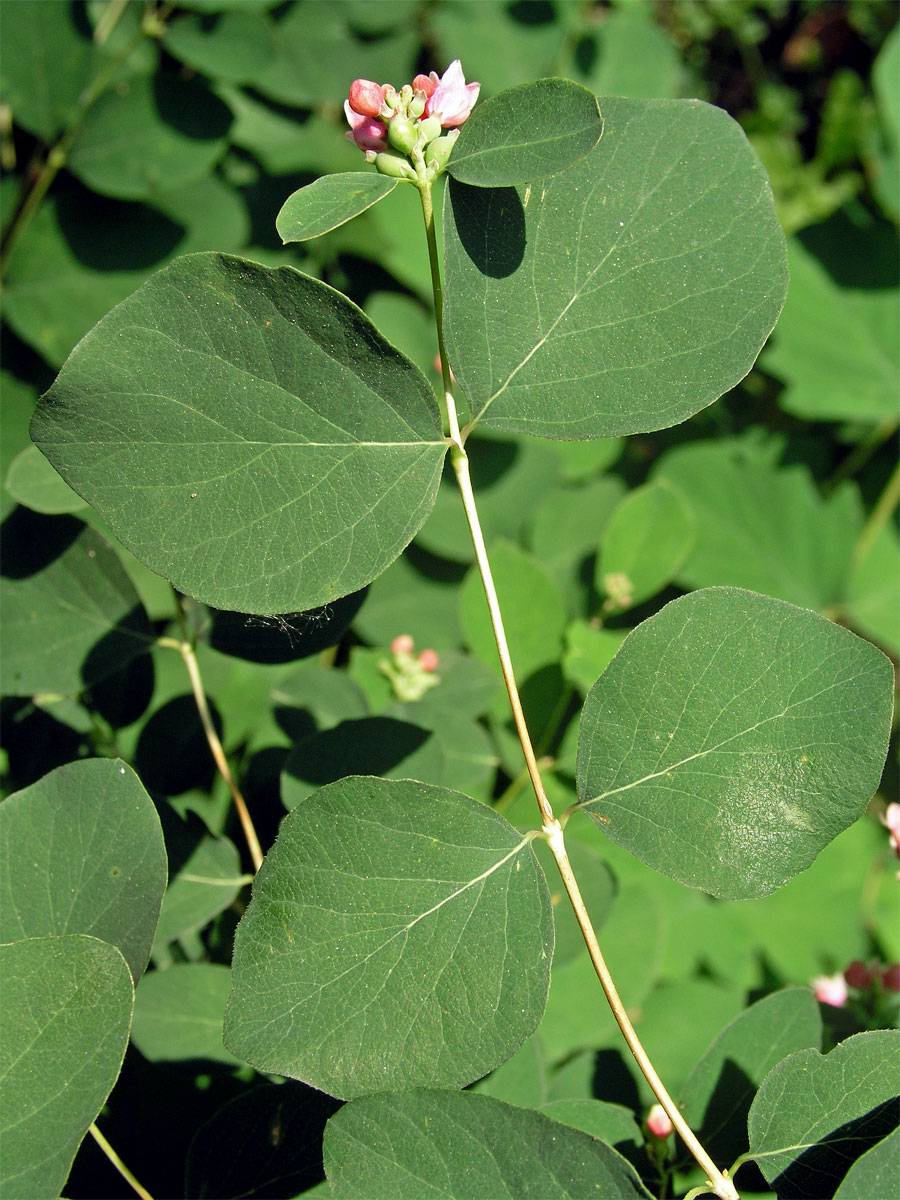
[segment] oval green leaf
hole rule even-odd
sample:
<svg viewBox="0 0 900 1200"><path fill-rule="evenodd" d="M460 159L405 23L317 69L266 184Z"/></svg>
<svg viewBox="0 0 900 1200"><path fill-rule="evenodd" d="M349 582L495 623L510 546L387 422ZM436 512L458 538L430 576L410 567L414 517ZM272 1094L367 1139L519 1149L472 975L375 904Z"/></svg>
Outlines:
<svg viewBox="0 0 900 1200"><path fill-rule="evenodd" d="M326 786L299 805L286 819L254 883L253 897L237 931L233 964L234 988L224 1021L227 1048L260 1069L298 1078L339 1098L424 1085L462 1087L499 1065L533 1032L544 1009L553 944L552 919L546 885L526 838L486 806L460 794L416 782L353 777Z"/></svg>
<svg viewBox="0 0 900 1200"><path fill-rule="evenodd" d="M823 1056L815 1049L802 1050L787 1057L768 1073L753 1102L748 1119L750 1154L778 1194L810 1200L832 1193L848 1171L848 1167L896 1128L898 1119L897 1088L897 1065L900 1054L900 1031L880 1030L854 1035Z"/></svg>
<svg viewBox="0 0 900 1200"><path fill-rule="evenodd" d="M296 191L285 201L276 220L276 230L284 243L299 242L317 237L338 227L372 206L389 194L401 181L373 172L346 172L322 177Z"/></svg>
<svg viewBox="0 0 900 1200"><path fill-rule="evenodd" d="M3 1174L0 1183L0 1197L7 1200L60 1195L78 1147L117 1079L128 1041L133 1001L132 979L127 965L116 947L85 934L59 937L33 938L0 946L0 1022L4 1031L0 1046L0 1139L3 1145Z"/></svg>
<svg viewBox="0 0 900 1200"><path fill-rule="evenodd" d="M228 967L216 962L178 963L163 970L152 970L143 977L136 991L131 1040L149 1062L162 1062L203 1060L236 1065L238 1060L224 1047L222 1032L223 1017L231 986L231 974Z"/></svg>
<svg viewBox="0 0 900 1200"><path fill-rule="evenodd" d="M413 537L433 505L446 446L433 393L419 370L384 341L358 308L327 286L290 268L271 270L231 256L198 253L175 261L111 312L75 349L32 420L33 438L70 485L96 509L135 556L181 590L220 608L253 613L289 613L313 608L357 589L379 574Z"/></svg>
<svg viewBox="0 0 900 1200"><path fill-rule="evenodd" d="M445 202L446 291L445 328L449 358L476 419L495 428L574 440L649 431L670 426L705 408L747 374L779 314L787 287L785 247L766 175L739 126L722 111L698 101L604 100L604 136L584 161L556 176L521 188L473 188L451 179Z"/></svg>
<svg viewBox="0 0 900 1200"><path fill-rule="evenodd" d="M139 978L147 963L166 884L167 868L162 833L155 806L132 770L117 759L96 759L67 764L5 800L0 808L0 943L53 935L89 934L115 945L127 961L135 981Z"/></svg>
<svg viewBox="0 0 900 1200"><path fill-rule="evenodd" d="M326 1125L324 1144L325 1168L335 1200L466 1200L516 1200L526 1195L548 1200L621 1200L649 1197L633 1167L612 1148L586 1134L535 1111L524 1109L475 1092L422 1091L368 1097L346 1104Z"/></svg>
<svg viewBox="0 0 900 1200"><path fill-rule="evenodd" d="M465 125L453 150L446 172L461 182L481 187L501 187L529 182L561 171L588 154L601 138L603 123L596 97L584 87L565 79L545 78L505 90L477 105Z"/></svg>
<svg viewBox="0 0 900 1200"><path fill-rule="evenodd" d="M878 785L888 743L894 675L889 662L876 647L810 611L739 589L710 588L672 602L630 634L585 701L579 735L577 775L579 802L609 837L663 874L726 899L767 895L807 867L833 838L860 816Z"/></svg>
<svg viewBox="0 0 900 1200"><path fill-rule="evenodd" d="M606 595L605 611L619 612L638 604L659 592L676 574L690 551L695 536L694 517L682 494L674 485L662 481L647 484L630 492L617 506L603 532L596 572L597 589Z"/></svg>

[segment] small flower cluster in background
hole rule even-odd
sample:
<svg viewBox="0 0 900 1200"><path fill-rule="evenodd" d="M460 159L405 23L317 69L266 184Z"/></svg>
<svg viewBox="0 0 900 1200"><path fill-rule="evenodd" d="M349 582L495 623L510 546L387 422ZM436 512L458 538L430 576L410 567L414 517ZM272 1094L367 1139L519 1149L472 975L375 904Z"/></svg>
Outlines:
<svg viewBox="0 0 900 1200"><path fill-rule="evenodd" d="M437 672L439 657L436 651L430 648L423 649L416 657L414 650L414 639L407 633L394 638L390 646L391 658L379 661L379 669L390 681L396 699L405 702L419 701L423 694L441 681Z"/></svg>
<svg viewBox="0 0 900 1200"><path fill-rule="evenodd" d="M884 964L875 960L865 963L854 959L843 972L828 976L818 976L809 983L818 1001L833 1008L848 1010L864 1029L890 1027L896 1022L900 997L900 963Z"/></svg>
<svg viewBox="0 0 900 1200"><path fill-rule="evenodd" d="M355 79L343 107L351 128L348 135L381 173L413 182L430 182L444 169L461 126L468 118L479 94L480 83L466 83L460 61L455 59L440 78L434 70L428 75L418 75L398 92L389 84L380 85L370 80Z"/></svg>

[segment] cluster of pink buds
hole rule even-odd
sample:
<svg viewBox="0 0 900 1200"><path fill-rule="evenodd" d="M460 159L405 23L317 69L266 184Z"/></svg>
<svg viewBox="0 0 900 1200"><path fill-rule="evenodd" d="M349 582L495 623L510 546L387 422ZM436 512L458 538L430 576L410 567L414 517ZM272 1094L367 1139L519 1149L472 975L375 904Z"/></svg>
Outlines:
<svg viewBox="0 0 900 1200"><path fill-rule="evenodd" d="M896 963L885 966L875 960L867 964L859 960L853 960L843 972L830 976L819 976L811 981L811 986L818 1002L841 1008L847 1004L851 992L862 993L873 992L900 992L900 964Z"/></svg>
<svg viewBox="0 0 900 1200"><path fill-rule="evenodd" d="M380 85L370 80L356 79L351 85L344 109L351 128L348 135L382 174L419 183L430 182L444 169L461 126L468 118L480 91L480 83L466 83L459 60L455 60L440 78L434 70L428 75L418 75L398 92L389 84Z"/></svg>
<svg viewBox="0 0 900 1200"><path fill-rule="evenodd" d="M425 692L439 683L440 679L436 672L439 665L439 657L435 649L427 648L415 655L414 639L407 633L394 638L390 645L391 659L379 661L379 668L390 680L396 698L401 701L412 702L420 699Z"/></svg>

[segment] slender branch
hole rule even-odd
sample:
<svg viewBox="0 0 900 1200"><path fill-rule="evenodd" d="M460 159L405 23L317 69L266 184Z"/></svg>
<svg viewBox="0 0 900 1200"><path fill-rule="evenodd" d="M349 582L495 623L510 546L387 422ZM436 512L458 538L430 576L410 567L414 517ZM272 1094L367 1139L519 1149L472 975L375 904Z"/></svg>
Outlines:
<svg viewBox="0 0 900 1200"><path fill-rule="evenodd" d="M518 736L543 823L542 833L551 848L594 967L616 1021L638 1065L686 1146L708 1177L712 1191L723 1200L740 1200L728 1173L720 1172L686 1122L668 1093L645 1051L624 1008L606 964L566 853L562 827L554 814L545 792L517 688L499 603L481 528L471 482L468 459L460 431L443 334L443 296L430 184L421 177L419 187L427 236L448 427L450 431L450 455L459 488L482 581L502 671Z"/></svg>
<svg viewBox="0 0 900 1200"><path fill-rule="evenodd" d="M698 1164L706 1173L712 1189L722 1200L739 1200L734 1184L726 1172L720 1172L701 1144L667 1091L639 1039L622 1002L605 961L566 852L562 827L557 820L545 824L543 832L555 859L593 965L617 1024L642 1073L670 1119L674 1128Z"/></svg>
<svg viewBox="0 0 900 1200"><path fill-rule="evenodd" d="M179 651L187 669L196 705L207 742L218 770L228 787L234 803L254 868L258 871L263 861L263 853L246 803L230 769L225 752L212 720L194 647L188 636L181 607L176 596L176 608L182 636L180 642L173 639L160 639L161 643L172 646Z"/></svg>
<svg viewBox="0 0 900 1200"><path fill-rule="evenodd" d="M126 1166L96 1125L92 1123L89 1127L89 1131L100 1149L111 1163L128 1183L141 1200L153 1200L152 1195L143 1187L130 1170Z"/></svg>

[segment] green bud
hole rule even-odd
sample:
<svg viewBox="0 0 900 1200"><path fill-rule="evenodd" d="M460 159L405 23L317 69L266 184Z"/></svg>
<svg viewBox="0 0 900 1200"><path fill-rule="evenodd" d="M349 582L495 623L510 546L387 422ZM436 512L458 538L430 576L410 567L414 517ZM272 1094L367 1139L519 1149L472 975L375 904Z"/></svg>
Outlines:
<svg viewBox="0 0 900 1200"><path fill-rule="evenodd" d="M388 140L394 148L407 154L411 153L418 143L418 131L414 122L405 117L396 115L391 120L388 126Z"/></svg>
<svg viewBox="0 0 900 1200"><path fill-rule="evenodd" d="M420 92L415 94L408 106L408 112L411 118L418 118L423 115L427 100L425 94Z"/></svg>
<svg viewBox="0 0 900 1200"><path fill-rule="evenodd" d="M431 142L427 149L425 157L426 167L435 174L439 173L445 168L458 135L458 129L451 132Z"/></svg>
<svg viewBox="0 0 900 1200"><path fill-rule="evenodd" d="M407 160L389 152L383 152L376 155L374 159L374 164L379 172L387 176L414 181L416 180L416 173Z"/></svg>
<svg viewBox="0 0 900 1200"><path fill-rule="evenodd" d="M419 133L422 143L427 145L440 136L442 131L442 127L439 118L435 116L431 116L420 122L419 127Z"/></svg>

